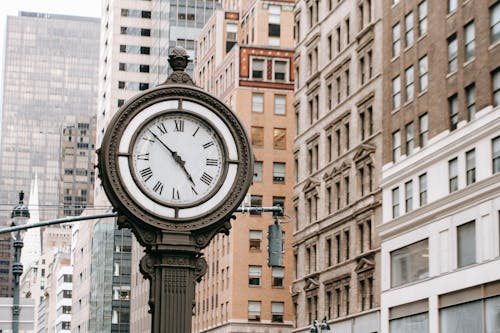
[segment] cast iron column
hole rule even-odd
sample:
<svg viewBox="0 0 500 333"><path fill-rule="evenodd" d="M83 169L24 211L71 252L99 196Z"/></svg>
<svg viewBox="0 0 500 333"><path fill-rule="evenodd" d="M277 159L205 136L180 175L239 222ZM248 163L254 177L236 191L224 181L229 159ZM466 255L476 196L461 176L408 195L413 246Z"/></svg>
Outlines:
<svg viewBox="0 0 500 333"><path fill-rule="evenodd" d="M15 250L14 255L14 261L12 265L12 271L14 278L13 304L12 309L12 333L19 333L19 318L21 309L19 304L20 294L19 286L20 284L20 278L23 272L23 267L20 261L21 251L23 244L22 236L20 231L17 231L13 239L13 245ZM12 225L16 226L24 225L30 216L28 207L23 204L24 194L22 190L19 194L19 204L15 206L11 214L11 218L13 219Z"/></svg>
<svg viewBox="0 0 500 333"><path fill-rule="evenodd" d="M149 301L152 317L151 332L186 333L191 333L191 326L192 316L195 299L195 283L205 274L207 264L200 251L182 241L191 237L187 234L181 234L174 236L170 235L171 245L160 245L155 249L147 252L140 262L141 273L150 280L150 292ZM175 237L180 244L173 245Z"/></svg>
<svg viewBox="0 0 500 333"><path fill-rule="evenodd" d="M20 288L20 277L23 272L23 266L20 261L21 250L24 244L21 238L20 231L17 231L15 238L14 236L13 245L15 250L15 254L14 261L12 267L14 278L13 304L12 309L12 329L13 333L19 333L19 323L20 307L19 303L20 293L19 286Z"/></svg>

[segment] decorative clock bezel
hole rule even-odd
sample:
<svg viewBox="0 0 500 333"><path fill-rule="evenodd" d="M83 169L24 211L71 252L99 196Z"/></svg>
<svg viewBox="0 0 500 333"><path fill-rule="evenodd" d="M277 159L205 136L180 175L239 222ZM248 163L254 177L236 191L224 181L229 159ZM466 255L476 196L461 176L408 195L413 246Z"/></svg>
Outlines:
<svg viewBox="0 0 500 333"><path fill-rule="evenodd" d="M222 224L228 219L243 200L252 182L253 176L253 157L250 143L246 131L234 113L221 101L195 86L164 84L139 94L131 99L119 109L110 122L103 138L98 158L99 173L103 187L112 205L132 222L147 225L164 230L177 231L190 231L204 229L216 224ZM122 164L129 166L129 157L124 155L122 140L130 135L129 141L133 142L129 132L135 133L141 126L127 130L131 122L135 122L156 105L170 101L181 101L180 107L175 112L183 112L183 105L187 109L186 113L194 112L191 106L200 105L204 112L209 112L208 123L215 127L226 150L226 159L231 161L230 167L233 171L224 171L234 175L229 184L227 179L213 192L189 212L183 207L171 208L156 202L156 208L145 201L135 190L130 188L130 181ZM156 117L160 112L153 112L151 116ZM206 119L207 113L200 116ZM147 121L141 121L142 127ZM168 208L174 211L168 213ZM171 113L175 110L170 107ZM190 104L190 109L185 106Z"/></svg>

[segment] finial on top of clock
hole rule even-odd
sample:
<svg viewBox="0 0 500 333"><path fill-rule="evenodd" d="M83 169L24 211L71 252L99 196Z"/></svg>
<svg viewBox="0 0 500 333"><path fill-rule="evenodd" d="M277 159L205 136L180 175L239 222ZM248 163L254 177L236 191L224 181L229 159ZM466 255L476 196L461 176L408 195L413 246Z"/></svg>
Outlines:
<svg viewBox="0 0 500 333"><path fill-rule="evenodd" d="M189 63L192 62L187 52L184 48L180 47L174 47L171 51L169 57L169 63L174 72L167 78L165 84L182 84L195 85L190 75L185 72L185 70Z"/></svg>

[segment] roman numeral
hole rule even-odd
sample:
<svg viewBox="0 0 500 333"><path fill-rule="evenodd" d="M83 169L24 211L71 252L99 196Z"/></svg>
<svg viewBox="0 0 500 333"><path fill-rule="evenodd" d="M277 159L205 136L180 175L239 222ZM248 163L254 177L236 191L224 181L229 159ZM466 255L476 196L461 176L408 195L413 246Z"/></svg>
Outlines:
<svg viewBox="0 0 500 333"><path fill-rule="evenodd" d="M184 130L184 120L174 120L175 124L175 131L178 132L183 132Z"/></svg>
<svg viewBox="0 0 500 333"><path fill-rule="evenodd" d="M210 185L213 180L213 177L204 172L202 176L201 175L200 180L206 184L206 185Z"/></svg>
<svg viewBox="0 0 500 333"><path fill-rule="evenodd" d="M211 141L209 142L208 142L202 145L204 146L201 146L205 149L209 148L209 147L214 145L214 143L215 142Z"/></svg>
<svg viewBox="0 0 500 333"><path fill-rule="evenodd" d="M149 160L149 153L144 153L146 154L140 154L136 155L136 159L139 160Z"/></svg>
<svg viewBox="0 0 500 333"><path fill-rule="evenodd" d="M162 123L156 125L156 126L160 132L161 134L165 134L168 133L168 132L163 122L160 122Z"/></svg>
<svg viewBox="0 0 500 333"><path fill-rule="evenodd" d="M157 181L157 182L153 188L153 191L158 193L160 196L162 193L164 185L159 181Z"/></svg>
<svg viewBox="0 0 500 333"><path fill-rule="evenodd" d="M148 181L152 176L153 174L151 169L149 168L151 167L148 167L140 171L140 174L144 180L144 181Z"/></svg>
<svg viewBox="0 0 500 333"><path fill-rule="evenodd" d="M207 158L206 161L206 165L209 166L216 166L218 165L218 161L217 159L213 159Z"/></svg>
<svg viewBox="0 0 500 333"><path fill-rule="evenodd" d="M197 133L200 128L201 127L197 127L193 134L192 133L193 138Z"/></svg>
<svg viewBox="0 0 500 333"><path fill-rule="evenodd" d="M192 192L196 195L198 195L198 193L194 188L192 185L191 188Z"/></svg>
<svg viewBox="0 0 500 333"><path fill-rule="evenodd" d="M175 189L177 188L172 188L172 199L175 200L180 200L180 195L179 190Z"/></svg>

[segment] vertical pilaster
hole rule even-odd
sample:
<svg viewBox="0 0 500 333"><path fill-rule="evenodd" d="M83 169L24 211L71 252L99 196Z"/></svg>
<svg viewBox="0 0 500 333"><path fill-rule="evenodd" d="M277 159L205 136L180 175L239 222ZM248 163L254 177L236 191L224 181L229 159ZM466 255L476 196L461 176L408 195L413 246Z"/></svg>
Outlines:
<svg viewBox="0 0 500 333"><path fill-rule="evenodd" d="M205 273L205 260L199 256L198 252L169 252L164 252L150 253L144 256L141 262L141 269L143 273L150 281L150 298L149 302L152 314L152 332L173 333L191 333L191 319L195 296L195 282Z"/></svg>

